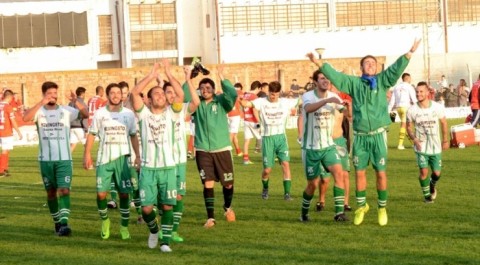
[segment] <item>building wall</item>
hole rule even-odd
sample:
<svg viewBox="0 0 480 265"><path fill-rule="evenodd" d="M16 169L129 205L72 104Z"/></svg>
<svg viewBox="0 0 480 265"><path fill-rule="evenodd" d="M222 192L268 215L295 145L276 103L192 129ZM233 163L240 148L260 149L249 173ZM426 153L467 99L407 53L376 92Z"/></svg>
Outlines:
<svg viewBox="0 0 480 265"><path fill-rule="evenodd" d="M77 71L41 72L34 73L0 74L0 84L2 88L7 87L20 94L26 107L31 107L42 99L41 88L42 83L46 81L51 81L56 82L59 86L58 99L59 103L64 104L68 101L66 97L79 86L84 86L87 90L86 97L87 99L94 95L96 86L101 85L105 87L110 83L115 82L126 81L132 89L135 83L140 80L150 72L151 68L130 68L126 69L108 69ZM258 80L262 82L269 82L277 80L282 83L283 91L289 91L291 80L295 78L301 86L307 83L311 75L317 68L307 60L300 60L298 61L287 61L235 64L226 64L224 70L224 76L233 83L238 82L242 83L245 89L249 90L250 85L253 81ZM337 70L348 72L357 66L360 58L350 58L348 59L334 59L328 60ZM182 84L184 81L184 73L182 67L173 67L173 74ZM217 76L216 65L205 65L211 72L209 76L218 84L219 80ZM193 81L196 85L204 76L200 75ZM381 65L386 59L385 58L379 56L378 60Z"/></svg>

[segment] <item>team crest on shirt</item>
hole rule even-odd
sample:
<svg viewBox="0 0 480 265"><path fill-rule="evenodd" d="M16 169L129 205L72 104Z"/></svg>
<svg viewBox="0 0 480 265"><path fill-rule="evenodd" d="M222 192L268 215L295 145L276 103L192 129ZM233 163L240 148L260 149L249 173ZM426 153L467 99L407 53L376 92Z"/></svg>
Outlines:
<svg viewBox="0 0 480 265"><path fill-rule="evenodd" d="M307 169L307 173L310 175L314 173L313 167L308 167Z"/></svg>

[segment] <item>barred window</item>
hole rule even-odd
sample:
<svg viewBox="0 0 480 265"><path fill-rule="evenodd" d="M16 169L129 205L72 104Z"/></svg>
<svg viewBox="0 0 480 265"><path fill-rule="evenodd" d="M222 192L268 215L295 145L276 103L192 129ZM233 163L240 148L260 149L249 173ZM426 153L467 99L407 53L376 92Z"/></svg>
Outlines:
<svg viewBox="0 0 480 265"><path fill-rule="evenodd" d="M112 20L112 16L110 15L100 15L102 16L98 16L99 38L99 48L100 54L113 54L113 43Z"/></svg>
<svg viewBox="0 0 480 265"><path fill-rule="evenodd" d="M220 4L220 29L222 33L256 32L301 29L329 28L328 11L328 3L322 3L288 4L262 4L264 5L253 4L249 5L247 1L247 4L235 5L224 5Z"/></svg>
<svg viewBox="0 0 480 265"><path fill-rule="evenodd" d="M79 13L70 12L70 13L41 14L37 15L32 14L24 15L4 16L0 15L0 48L18 48L35 47L58 46L80 46L88 44L88 37L87 16L87 12Z"/></svg>
<svg viewBox="0 0 480 265"><path fill-rule="evenodd" d="M449 21L454 22L478 22L480 19L480 0L451 0L447 2L448 6L448 17Z"/></svg>
<svg viewBox="0 0 480 265"><path fill-rule="evenodd" d="M177 50L177 31L175 9L175 2L165 4L160 3L152 4L129 4L131 33L131 41L132 51L149 51L172 50Z"/></svg>
<svg viewBox="0 0 480 265"><path fill-rule="evenodd" d="M396 0L374 1L347 1L341 0L336 2L336 25L339 27L364 26L381 25L406 24L425 23L441 22L440 11L440 6L441 2L438 0L426 0L422 1L412 0Z"/></svg>
<svg viewBox="0 0 480 265"><path fill-rule="evenodd" d="M173 1L172 3L166 4L156 3L158 4L133 4L129 5L130 21L130 25L147 25L168 24L172 24L176 23L175 3Z"/></svg>
<svg viewBox="0 0 480 265"><path fill-rule="evenodd" d="M135 31L131 32L131 41L132 51L145 51L168 50L177 50L177 34L176 30L149 30L147 31Z"/></svg>

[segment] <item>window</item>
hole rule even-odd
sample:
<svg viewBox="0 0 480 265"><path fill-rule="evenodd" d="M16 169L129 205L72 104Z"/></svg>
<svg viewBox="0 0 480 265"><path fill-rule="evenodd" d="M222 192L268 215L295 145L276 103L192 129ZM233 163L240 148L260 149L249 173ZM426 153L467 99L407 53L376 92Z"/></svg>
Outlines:
<svg viewBox="0 0 480 265"><path fill-rule="evenodd" d="M100 15L102 16L98 16L99 38L99 48L100 54L113 54L113 42L112 37L113 39L112 28L112 19L111 15Z"/></svg>
<svg viewBox="0 0 480 265"><path fill-rule="evenodd" d="M28 15L0 16L0 48L44 47L49 46L79 46L88 44L88 37L87 16L86 12L80 13L71 12L67 13L41 14L37 15L30 14Z"/></svg>
<svg viewBox="0 0 480 265"><path fill-rule="evenodd" d="M449 21L454 22L478 22L480 19L480 1L476 0L451 0L447 2L448 6L448 17Z"/></svg>
<svg viewBox="0 0 480 265"><path fill-rule="evenodd" d="M328 3L309 3L307 4L253 4L249 5L247 4L226 6L220 5L220 17L221 21L220 29L222 33L232 32L230 33L247 32L259 32L284 30L303 29L325 28L329 27L328 12Z"/></svg>
<svg viewBox="0 0 480 265"><path fill-rule="evenodd" d="M131 41L132 51L146 51L169 50L177 50L177 41L176 30L149 30L147 31L135 31L131 32Z"/></svg>
<svg viewBox="0 0 480 265"><path fill-rule="evenodd" d="M129 4L131 33L131 41L132 51L149 51L172 50L177 50L177 31L175 9L175 2L167 4L158 3L154 4Z"/></svg>
<svg viewBox="0 0 480 265"><path fill-rule="evenodd" d="M402 24L441 22L440 11L440 0L426 0L422 1L412 0L387 0L385 1L337 1L336 6L336 25L339 27L364 26Z"/></svg>

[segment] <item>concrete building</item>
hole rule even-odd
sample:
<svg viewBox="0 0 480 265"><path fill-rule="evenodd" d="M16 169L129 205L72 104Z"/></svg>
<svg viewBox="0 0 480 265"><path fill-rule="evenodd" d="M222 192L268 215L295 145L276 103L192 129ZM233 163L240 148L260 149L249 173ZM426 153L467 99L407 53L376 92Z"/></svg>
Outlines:
<svg viewBox="0 0 480 265"><path fill-rule="evenodd" d="M173 63L181 65L190 63L194 57L200 57L205 64L230 63L249 63L273 61L303 60L306 52L323 48L323 59L359 57L369 54L386 57L386 66L409 49L415 37L423 38L423 44L407 70L412 73L413 80L429 80L434 84L443 73L455 85L460 78L475 79L480 71L480 47L474 39L480 28L480 5L479 1L455 0L353 0L251 0L247 1L219 0L69 0L62 1L19 0L0 2L0 73L14 73L60 71L146 66L162 57L171 58ZM359 74L359 69L351 68L351 74Z"/></svg>

